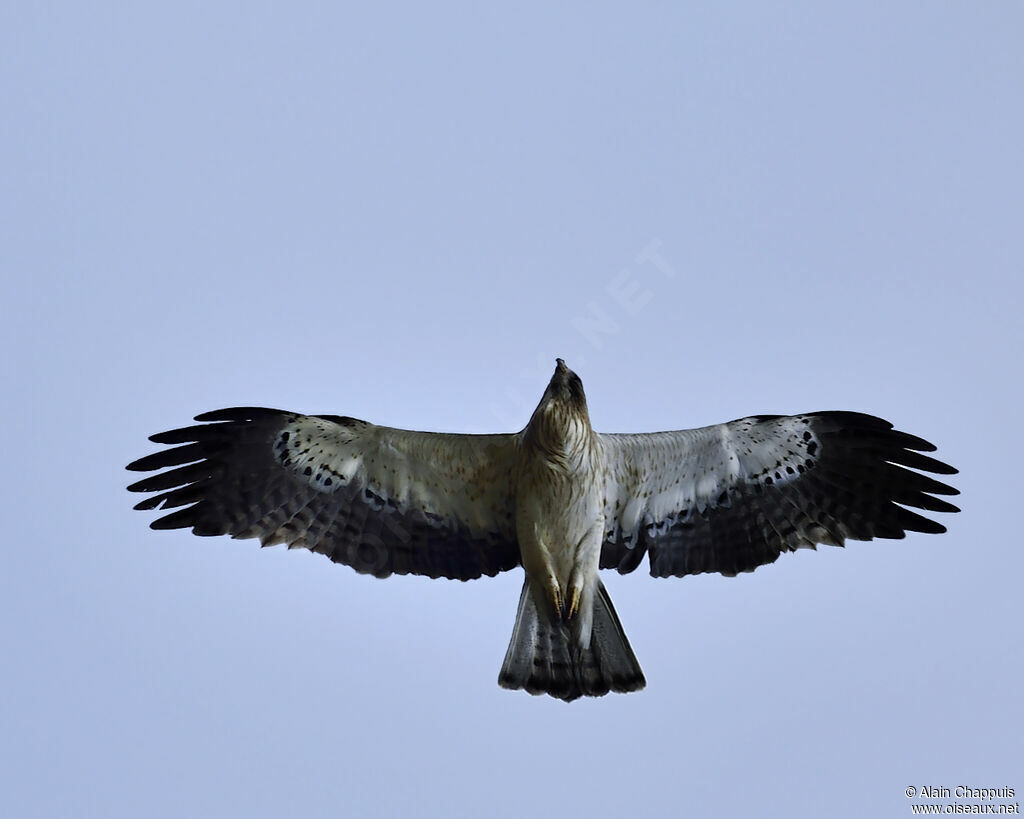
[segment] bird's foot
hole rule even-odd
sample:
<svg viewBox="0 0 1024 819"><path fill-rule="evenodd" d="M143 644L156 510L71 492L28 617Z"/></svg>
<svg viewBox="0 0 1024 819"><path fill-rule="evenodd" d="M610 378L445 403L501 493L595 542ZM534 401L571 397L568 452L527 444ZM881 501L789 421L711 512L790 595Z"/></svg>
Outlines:
<svg viewBox="0 0 1024 819"><path fill-rule="evenodd" d="M582 589L577 586L573 586L570 591L570 598L566 619L572 620L579 612L582 599Z"/></svg>
<svg viewBox="0 0 1024 819"><path fill-rule="evenodd" d="M566 614L565 601L561 589L557 585L553 585L550 591L552 604L554 609L555 615L558 620L562 620L566 619Z"/></svg>

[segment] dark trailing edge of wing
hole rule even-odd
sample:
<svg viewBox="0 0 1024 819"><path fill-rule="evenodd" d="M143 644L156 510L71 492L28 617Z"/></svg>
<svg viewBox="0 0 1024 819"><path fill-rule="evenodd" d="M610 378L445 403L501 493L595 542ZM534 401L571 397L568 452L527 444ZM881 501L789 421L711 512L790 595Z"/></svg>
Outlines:
<svg viewBox="0 0 1024 819"><path fill-rule="evenodd" d="M729 487L702 511L686 509L657 526L641 528L635 543L606 542L602 554L601 567L613 567L624 573L634 570L647 552L652 576L680 576L711 571L732 575L775 561L780 553L818 543L842 546L845 540L902 539L908 531L938 534L947 531L945 526L912 510L946 513L958 512L960 508L937 496L957 496L958 490L923 473L955 475L956 468L921 453L937 449L930 441L896 430L884 419L853 412L831 411L805 414L822 446L801 467L801 474L779 481L750 478ZM758 421L769 422L781 416L759 416Z"/></svg>
<svg viewBox="0 0 1024 819"><path fill-rule="evenodd" d="M302 416L280 410L241 406L204 413L194 418L201 423L152 435L150 441L173 446L132 462L126 469L141 472L161 470L128 486L131 492L157 492L134 506L139 510L176 510L150 523L152 529L190 528L198 536L229 535L236 538L259 538L263 546L279 543L310 549L364 573L385 577L393 573L467 579L496 574L520 564L517 543L494 533L471 533L461 521L440 519L417 510L402 512L373 493L357 479L331 493L317 490L275 459L273 446L283 427ZM336 416L316 416L345 427L363 424L355 419Z"/></svg>

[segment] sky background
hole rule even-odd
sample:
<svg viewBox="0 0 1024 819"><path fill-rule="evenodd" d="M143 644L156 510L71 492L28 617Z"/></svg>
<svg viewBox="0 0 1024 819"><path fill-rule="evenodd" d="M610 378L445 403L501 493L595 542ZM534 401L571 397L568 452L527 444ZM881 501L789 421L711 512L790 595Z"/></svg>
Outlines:
<svg viewBox="0 0 1024 819"><path fill-rule="evenodd" d="M911 816L907 786L1024 787L1020 504L1021 309L1024 262L1024 7L1019 3L888 3L532 4L496 11L477 4L7 3L0 12L0 253L6 548L0 580L0 807L6 816ZM491 432L523 427L560 355L584 378L595 428L609 433L694 427L751 414L848 409L874 413L939 444L939 457L960 467L963 514L943 517L950 533L797 553L741 578L603 576L649 683L643 693L566 703L501 690L495 682L514 621L522 573L467 583L399 577L380 582L307 553L147 529L153 516L132 511L124 464L155 449L145 438L218 406L263 405L429 430Z"/></svg>

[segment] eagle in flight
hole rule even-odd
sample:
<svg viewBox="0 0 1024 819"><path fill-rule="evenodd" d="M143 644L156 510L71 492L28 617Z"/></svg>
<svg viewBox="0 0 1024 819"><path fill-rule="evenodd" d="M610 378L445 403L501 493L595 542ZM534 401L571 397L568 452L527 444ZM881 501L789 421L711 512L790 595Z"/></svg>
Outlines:
<svg viewBox="0 0 1024 819"><path fill-rule="evenodd" d="M469 580L523 566L525 577L511 640L499 676L499 685L567 700L642 689L646 681L597 570L634 571L646 555L655 578L714 572L729 576L775 561L781 553L821 543L842 546L846 539L903 538L906 532L943 533L946 527L907 508L944 513L960 511L942 498L959 492L922 472L955 475L955 469L925 454L936 447L874 416L833 410L791 416L761 415L697 429L640 434L601 434L592 429L581 379L560 360L525 430L511 434L462 435L406 431L335 415L307 415L265 408L227 408L196 416L199 424L153 435L150 441L173 446L130 463L128 470L156 473L128 486L131 491L156 493L136 504L136 510L177 509L150 524L155 529L191 528L197 536L227 535L305 548L382 579L394 573Z"/></svg>

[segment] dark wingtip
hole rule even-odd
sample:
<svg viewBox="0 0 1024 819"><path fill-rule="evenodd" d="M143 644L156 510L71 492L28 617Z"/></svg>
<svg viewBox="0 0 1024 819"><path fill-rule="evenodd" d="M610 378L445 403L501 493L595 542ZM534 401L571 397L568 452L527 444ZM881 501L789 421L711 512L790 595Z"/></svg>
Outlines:
<svg viewBox="0 0 1024 819"><path fill-rule="evenodd" d="M176 444L186 442L192 442L196 440L195 436L188 433L201 428L199 427L191 427L189 428L183 428L156 433L149 436L148 440L154 443L163 444Z"/></svg>
<svg viewBox="0 0 1024 819"><path fill-rule="evenodd" d="M140 492L151 491L145 488L145 483L147 479L142 479L142 480L135 482L131 484L126 487L127 491L134 492ZM127 469L131 469L131 465L125 468Z"/></svg>
<svg viewBox="0 0 1024 819"><path fill-rule="evenodd" d="M203 422L232 421L249 421L272 417L288 413L282 410L262 407L235 407L216 410L196 415L193 420Z"/></svg>
<svg viewBox="0 0 1024 819"><path fill-rule="evenodd" d="M898 523L905 531L909 531L930 534L944 534L947 530L945 526L929 518L923 516L904 508L900 508L897 519Z"/></svg>
<svg viewBox="0 0 1024 819"><path fill-rule="evenodd" d="M193 527L196 523L195 506L193 505L157 519L150 523L150 528L157 530L177 529Z"/></svg>

